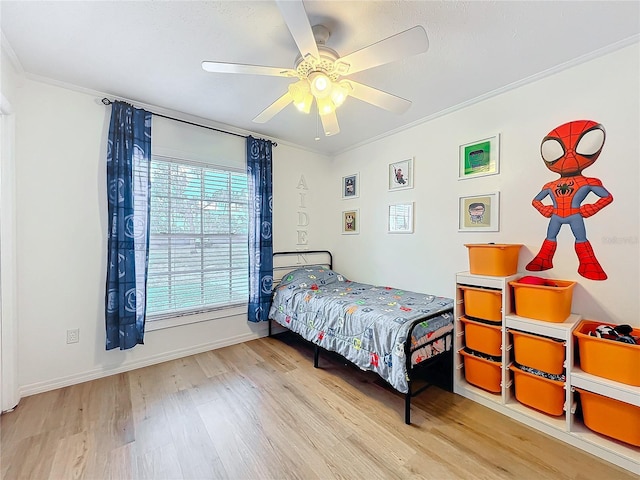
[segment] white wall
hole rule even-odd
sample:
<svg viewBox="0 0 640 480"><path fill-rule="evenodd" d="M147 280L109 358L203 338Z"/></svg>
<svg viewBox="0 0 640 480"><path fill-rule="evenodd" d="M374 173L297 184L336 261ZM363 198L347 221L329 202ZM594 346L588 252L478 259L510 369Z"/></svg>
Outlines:
<svg viewBox="0 0 640 480"><path fill-rule="evenodd" d="M559 177L546 168L538 152L542 138L555 127L572 120L591 119L605 125L607 137L603 151L596 163L584 171L584 175L599 178L614 197L613 203L585 221L588 238L609 279L601 282L588 280L578 275L573 235L566 225L560 233L553 269L540 275L579 282L573 294L573 311L591 319L640 325L639 294L640 147L639 48L636 44L553 75L337 156L333 162L332 188L339 191L342 176L360 172L361 190L359 199L340 200L335 194L335 213L332 218L337 268L351 278L448 296L454 296L455 272L469 270L466 243L523 243L518 266L521 272L537 252L545 237L548 220L532 208L531 201L545 183ZM459 196L495 192L501 192L500 232L469 233L457 231ZM458 181L458 146L499 133L502 140L500 174ZM387 205L406 201L415 201L415 233L411 235L391 235L386 233ZM387 164L415 156L415 188L390 193L387 188ZM360 208L360 235L340 235L340 210Z"/></svg>
<svg viewBox="0 0 640 480"><path fill-rule="evenodd" d="M17 90L16 167L17 242L19 335L19 382L23 396L153 363L252 339L266 334L266 324L248 323L243 315L148 332L144 344L127 351L104 351L104 300L107 209L105 187L106 179L105 146L110 110L98 102L100 97L28 80ZM315 194L320 192L329 158L282 144L274 150L275 200L274 211L278 242L294 248L295 229L286 227L294 220L287 201L295 192L297 177L304 171L309 178L309 190ZM319 226L323 213L311 208L310 239L319 244L326 244ZM66 329L80 328L80 343L66 345ZM282 188L282 197L277 193Z"/></svg>
<svg viewBox="0 0 640 480"><path fill-rule="evenodd" d="M274 151L274 169L273 173L274 195L274 250L283 251L325 249L330 249L331 231L328 227L333 216L330 206L332 195L339 194L339 189L333 193L330 189L333 176L330 167L331 159L322 155L291 147L285 149L278 146Z"/></svg>

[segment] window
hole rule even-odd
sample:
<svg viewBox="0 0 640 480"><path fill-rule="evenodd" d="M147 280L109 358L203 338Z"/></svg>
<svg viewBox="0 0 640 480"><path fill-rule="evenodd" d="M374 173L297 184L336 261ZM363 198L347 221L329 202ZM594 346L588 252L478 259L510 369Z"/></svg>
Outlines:
<svg viewBox="0 0 640 480"><path fill-rule="evenodd" d="M147 317L148 321L211 310L246 303L248 299L248 192L246 173L229 167L220 167L153 155L151 165L151 217L147 295Z"/></svg>

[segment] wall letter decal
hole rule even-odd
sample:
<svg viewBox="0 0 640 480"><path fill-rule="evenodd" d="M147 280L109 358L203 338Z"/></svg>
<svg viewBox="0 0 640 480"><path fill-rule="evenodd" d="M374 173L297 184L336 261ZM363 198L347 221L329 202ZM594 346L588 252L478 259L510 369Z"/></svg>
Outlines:
<svg viewBox="0 0 640 480"><path fill-rule="evenodd" d="M300 245L307 245L308 243L307 231L305 230L297 230L298 237L298 241L297 244Z"/></svg>
<svg viewBox="0 0 640 480"><path fill-rule="evenodd" d="M308 189L304 175L301 175L297 186L297 187L295 188L300 189L308 190Z"/></svg>
<svg viewBox="0 0 640 480"><path fill-rule="evenodd" d="M307 213L306 212L298 211L298 226L308 226L309 224L309 218Z"/></svg>

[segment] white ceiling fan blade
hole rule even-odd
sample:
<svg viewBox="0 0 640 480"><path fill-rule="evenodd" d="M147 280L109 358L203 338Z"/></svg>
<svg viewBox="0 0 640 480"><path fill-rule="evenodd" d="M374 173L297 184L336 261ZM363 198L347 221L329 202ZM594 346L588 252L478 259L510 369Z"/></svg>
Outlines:
<svg viewBox="0 0 640 480"><path fill-rule="evenodd" d="M270 105L257 116L253 120L253 122L258 123L265 123L271 119L293 101L293 97L287 92L274 102Z"/></svg>
<svg viewBox="0 0 640 480"><path fill-rule="evenodd" d="M405 99L354 81L347 80L352 87L352 91L348 95L387 110L399 114L405 113L411 105L411 101Z"/></svg>
<svg viewBox="0 0 640 480"><path fill-rule="evenodd" d="M203 61L202 63L202 67L205 71L215 73L253 74L258 75L278 76L287 77L296 77L297 75L295 70L284 68L243 64Z"/></svg>
<svg viewBox="0 0 640 480"><path fill-rule="evenodd" d="M303 4L302 0L277 0L276 2L291 34L303 58L310 54L315 58L319 58L318 50L311 26Z"/></svg>
<svg viewBox="0 0 640 480"><path fill-rule="evenodd" d="M340 58L335 64L345 64L346 70L345 75L351 74L418 54L428 51L429 43L425 29L419 25L410 29L387 38Z"/></svg>
<svg viewBox="0 0 640 480"><path fill-rule="evenodd" d="M325 134L327 136L331 136L336 134L340 132L340 130L337 118L335 111L320 116Z"/></svg>

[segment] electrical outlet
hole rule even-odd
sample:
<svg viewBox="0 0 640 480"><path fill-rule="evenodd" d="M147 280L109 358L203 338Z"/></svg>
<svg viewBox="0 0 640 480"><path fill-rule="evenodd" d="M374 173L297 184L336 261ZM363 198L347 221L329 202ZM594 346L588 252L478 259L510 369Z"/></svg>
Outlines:
<svg viewBox="0 0 640 480"><path fill-rule="evenodd" d="M67 344L76 343L80 342L79 341L79 329L69 329L71 330L67 330Z"/></svg>

